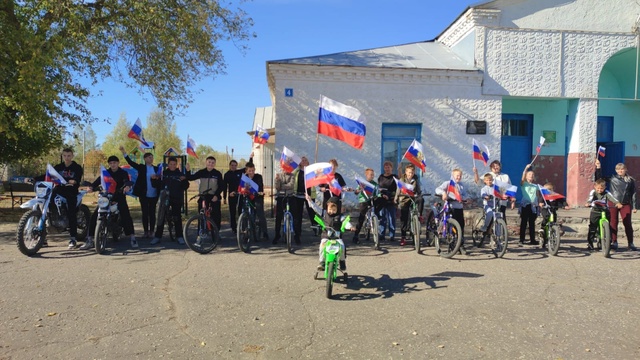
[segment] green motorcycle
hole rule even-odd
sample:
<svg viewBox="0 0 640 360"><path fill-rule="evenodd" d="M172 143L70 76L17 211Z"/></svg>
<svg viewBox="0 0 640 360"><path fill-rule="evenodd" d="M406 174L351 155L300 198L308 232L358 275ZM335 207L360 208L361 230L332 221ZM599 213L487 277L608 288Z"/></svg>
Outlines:
<svg viewBox="0 0 640 360"><path fill-rule="evenodd" d="M343 282L347 283L348 275L346 271L339 270L339 263L343 250L342 246L338 240L340 238L340 234L351 227L350 220L350 216L347 216L342 222L340 231L326 227L323 220L317 214L314 219L319 225L323 231L327 231L328 239L324 246L323 250L325 262L324 273L324 278L319 277L319 271L314 275L314 279L319 280L326 280L326 297L331 299L332 295L333 284L338 278L338 270L342 273Z"/></svg>

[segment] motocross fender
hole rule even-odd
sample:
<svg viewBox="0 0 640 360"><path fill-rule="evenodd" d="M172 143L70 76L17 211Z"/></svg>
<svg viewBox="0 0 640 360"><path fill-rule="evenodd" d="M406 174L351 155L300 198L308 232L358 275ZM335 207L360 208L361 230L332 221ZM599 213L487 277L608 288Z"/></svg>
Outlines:
<svg viewBox="0 0 640 360"><path fill-rule="evenodd" d="M29 200L28 201L21 204L20 207L21 208L23 209L32 208L41 202L37 199L39 198L33 198Z"/></svg>

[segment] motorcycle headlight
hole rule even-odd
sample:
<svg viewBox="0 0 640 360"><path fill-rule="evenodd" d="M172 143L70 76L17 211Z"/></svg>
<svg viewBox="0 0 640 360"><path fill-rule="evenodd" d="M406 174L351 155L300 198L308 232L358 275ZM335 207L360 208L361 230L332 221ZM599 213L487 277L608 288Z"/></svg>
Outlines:
<svg viewBox="0 0 640 360"><path fill-rule="evenodd" d="M109 206L109 201L107 198L103 197L99 197L97 203L99 208L107 208L108 204Z"/></svg>

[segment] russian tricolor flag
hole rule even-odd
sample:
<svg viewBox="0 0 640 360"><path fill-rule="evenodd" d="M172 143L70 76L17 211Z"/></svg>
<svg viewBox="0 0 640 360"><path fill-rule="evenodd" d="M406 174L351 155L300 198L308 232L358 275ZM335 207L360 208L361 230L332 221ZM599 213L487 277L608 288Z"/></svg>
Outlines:
<svg viewBox="0 0 640 360"><path fill-rule="evenodd" d="M127 137L137 140L143 144L146 148L150 148L151 146L150 145L144 138L142 130L142 125L140 119L138 118L135 123L132 127Z"/></svg>
<svg viewBox="0 0 640 360"><path fill-rule="evenodd" d="M462 200L462 198L458 188L457 185L453 179L451 179L449 183L448 188L447 190L450 195L453 194L454 198L458 201L461 202Z"/></svg>
<svg viewBox="0 0 640 360"><path fill-rule="evenodd" d="M481 145L474 139L473 140L473 159L483 161L484 165L486 166L490 156L488 148L486 146L482 146L483 147L485 151L481 150Z"/></svg>
<svg viewBox="0 0 640 360"><path fill-rule="evenodd" d="M336 196L340 196L341 192L342 192L342 188L337 179L333 178L329 183L329 187L332 194Z"/></svg>
<svg viewBox="0 0 640 360"><path fill-rule="evenodd" d="M493 187L493 193L494 197L498 198L499 199L505 199L501 192L501 188L496 184L494 184Z"/></svg>
<svg viewBox="0 0 640 360"><path fill-rule="evenodd" d="M539 145L538 145L536 150L539 155L539 152L540 154L541 148L543 145L545 141L545 138L542 136L540 137L540 141Z"/></svg>
<svg viewBox="0 0 640 360"><path fill-rule="evenodd" d="M362 149L366 133L365 120L360 111L352 107L333 100L321 95L319 114L318 133L344 142L358 149Z"/></svg>
<svg viewBox="0 0 640 360"><path fill-rule="evenodd" d="M404 156L409 162L413 164L424 172L426 169L426 164L422 145L418 141L414 139L412 143L407 150Z"/></svg>
<svg viewBox="0 0 640 360"><path fill-rule="evenodd" d="M258 124L254 133L254 143L260 144L264 144L267 143L270 136L268 132L261 126L259 125Z"/></svg>
<svg viewBox="0 0 640 360"><path fill-rule="evenodd" d="M605 152L606 148L602 146L599 146L598 151L598 155L601 157L605 157Z"/></svg>
<svg viewBox="0 0 640 360"><path fill-rule="evenodd" d="M115 181L108 171L103 167L105 166L101 165L101 185L104 191L108 192L109 193L115 193L116 189L116 183Z"/></svg>
<svg viewBox="0 0 640 360"><path fill-rule="evenodd" d="M506 197L510 197L515 198L517 193L517 186L507 183L496 180L495 180L494 184L498 186L501 190L502 191L504 191L504 196Z"/></svg>
<svg viewBox="0 0 640 360"><path fill-rule="evenodd" d="M327 162L320 163L315 163L305 167L305 187L309 188L323 184L329 184L334 177L332 170L333 168L331 164Z"/></svg>
<svg viewBox="0 0 640 360"><path fill-rule="evenodd" d="M403 194L409 195L410 196L414 196L415 194L414 190L414 186L410 184L408 184L404 182L394 178L395 181L397 185L397 189Z"/></svg>
<svg viewBox="0 0 640 360"><path fill-rule="evenodd" d="M285 172L290 173L297 169L302 159L293 152L286 147L283 147L283 151L280 159L280 163L281 167Z"/></svg>
<svg viewBox="0 0 640 360"><path fill-rule="evenodd" d="M248 194L253 196L257 195L259 191L259 187L257 183L255 182L245 174L243 174L240 180L240 182L238 188L238 192L241 193Z"/></svg>
<svg viewBox="0 0 640 360"><path fill-rule="evenodd" d="M198 158L197 154L195 150L196 146L196 142L191 138L190 138L188 134L187 139L187 146L186 151L187 149L187 154L192 156L198 159Z"/></svg>
<svg viewBox="0 0 640 360"><path fill-rule="evenodd" d="M369 182L365 180L358 177L356 177L355 180L362 190L367 196L372 196L375 189L375 186Z"/></svg>
<svg viewBox="0 0 640 360"><path fill-rule="evenodd" d="M48 163L46 169L45 177L45 181L50 182L52 182L58 184L67 184L67 181L57 172L53 166Z"/></svg>
<svg viewBox="0 0 640 360"><path fill-rule="evenodd" d="M161 179L163 175L163 163L160 163L156 166L158 166L157 174L155 175L158 175Z"/></svg>
<svg viewBox="0 0 640 360"><path fill-rule="evenodd" d="M565 198L564 196L551 190L547 189L540 185L538 185L538 186L543 197L545 201L551 201Z"/></svg>

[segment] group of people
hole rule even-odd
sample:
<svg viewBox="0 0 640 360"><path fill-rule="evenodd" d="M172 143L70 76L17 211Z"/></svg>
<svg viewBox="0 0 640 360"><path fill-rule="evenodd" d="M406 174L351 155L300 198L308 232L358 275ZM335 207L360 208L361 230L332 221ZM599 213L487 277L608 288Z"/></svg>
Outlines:
<svg viewBox="0 0 640 360"><path fill-rule="evenodd" d="M236 233L238 209L247 193L238 190L244 174L259 187L256 195L251 195L259 222L262 239L269 240L264 211L264 180L256 171L251 158L244 168L238 169L238 161L231 160L228 171L224 175L216 168L216 160L213 156L206 157L206 167L191 174L189 164L185 164L184 170L178 169L178 158L169 157L165 169L160 170L153 162L153 153L144 153L144 164L138 164L120 147L123 156L129 165L138 171L138 177L132 188L141 205L144 238L152 238L150 244L155 245L161 241L165 219L156 219L157 202L161 191L167 191L178 243L184 244L182 230L181 211L184 205L184 192L189 188L189 181L199 180L199 192L203 201L198 201L198 210L204 205L210 208L213 222L221 228L221 203L228 204L231 230ZM373 204L381 225L380 236L383 241L386 233L390 242L396 241L396 211L400 208L400 246L406 245L410 224L410 206L414 201L422 215L423 205L419 180L413 164L406 165L400 177L393 173L393 162L384 161L382 174L375 180L375 170L366 167L364 174L366 181L376 187L371 194L360 188L350 189L341 175L337 173L338 161L331 158L332 175L345 191L353 190L358 195L359 213L352 240L356 244L369 207ZM283 171L275 175L276 214L274 244L280 241L284 210L287 201L293 216L294 241L298 245L301 241L303 214L305 207L315 235L319 235L314 219L316 215L329 216L326 220L342 214L341 199L332 195L329 185L306 188L304 170L309 164L307 157L302 157L299 166L292 172ZM591 206L594 201L608 201L615 206L592 206L587 247L593 251L593 241L601 212L605 212L611 224L612 249L618 249L617 237L618 217L622 220L628 242L628 249L635 250L630 214L636 212L635 179L628 175L626 166L621 163L616 166L616 174L603 178L600 162L596 160L594 189L590 192L586 206ZM539 245L536 236L535 219L542 214L543 222L560 207L569 208L564 199L544 200L541 190L535 182L535 172L529 163L523 171L520 186L521 199L519 204L520 224L519 240L523 245L528 232L531 245ZM74 161L72 149L63 149L62 162L54 167L69 184L56 190L67 198L70 230L69 248L76 248L77 221L75 201L83 174L82 167ZM499 202L497 208L506 220L506 207L515 208L515 198L494 199L494 182L511 185L509 176L501 172L501 162L495 159L490 165L491 170L481 177L474 166L473 171L475 184L485 183L480 192L487 217L481 229L487 234L495 207L493 201ZM119 158L114 155L108 158L108 172L115 184L114 200L118 203L125 235L130 237L132 248L138 247L132 220L125 197L131 186L127 172L121 168ZM457 220L464 235L464 204L468 201L467 188L462 182L462 169L453 169L450 178L435 189L436 195L449 202L453 218ZM88 238L79 249L92 249L97 213L97 208L91 218ZM412 187L411 193L398 190L397 180ZM101 183L99 178L89 187L89 191L95 191ZM318 193L323 195L322 207L314 204ZM553 192L553 184L545 183L544 188ZM460 251L465 254L464 244ZM320 251L322 261L322 243Z"/></svg>

